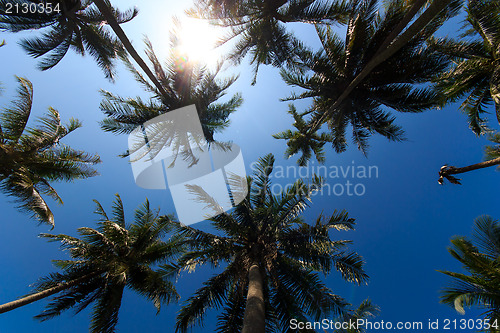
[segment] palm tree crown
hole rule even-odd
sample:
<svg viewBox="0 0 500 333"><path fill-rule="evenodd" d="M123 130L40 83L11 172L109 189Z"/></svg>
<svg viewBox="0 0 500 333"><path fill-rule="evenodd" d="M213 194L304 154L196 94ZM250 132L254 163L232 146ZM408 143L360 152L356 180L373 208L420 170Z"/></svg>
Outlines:
<svg viewBox="0 0 500 333"><path fill-rule="evenodd" d="M99 156L72 149L71 147L61 144L60 140L82 125L78 120L71 119L68 125L62 126L58 111L50 107L47 115L40 119L40 126L33 128L26 128L31 111L33 95L33 88L31 82L26 79L17 77L19 84L18 98L9 108L5 108L0 115L0 189L5 193L15 197L21 208L33 212L35 217L41 222L54 225L54 218L51 211L42 195L50 196L58 202L63 203L55 190L49 183L53 181L83 179L97 175L97 172L90 166L101 162Z"/></svg>
<svg viewBox="0 0 500 333"><path fill-rule="evenodd" d="M376 55L396 24L404 18L410 4L405 1L390 1L382 14L378 9L377 1L365 0L359 2L349 19L345 40L341 39L331 28L316 27L322 47L319 51L313 51L298 42L296 50L300 62L292 69L282 69L282 78L289 84L307 90L299 95L293 95L286 100L313 98L312 106L301 115L307 125L297 133L292 132L279 134L275 137L288 140L288 157L301 151L306 156L310 155L310 149L316 153L318 161L322 161L321 150L316 139L309 132L317 132L323 124L327 125L331 135L321 137L324 143L331 143L336 152L344 152L347 146L346 131L350 124L352 128L353 141L365 155L368 147L367 138L375 132L393 141L404 140L403 130L393 123L395 119L386 108L402 112L420 112L438 105L437 94L430 88L419 85L428 82L438 73L444 70L449 63L445 56L427 47L424 43L443 23L449 12L445 10L433 19L403 47L369 73L338 106L336 102L350 84ZM307 142L304 138L310 141L311 148L307 147Z"/></svg>
<svg viewBox="0 0 500 333"><path fill-rule="evenodd" d="M36 5L41 1L29 0L0 0L0 30L16 32L35 29L48 28L41 36L27 38L22 40L21 45L33 57L44 57L38 66L44 71L51 68L58 64L70 48L83 55L87 52L93 57L104 72L107 78L112 79L114 75L113 60L122 49L121 43L114 37L110 33L105 26L106 19L90 0L52 0L42 2L51 6L44 6L41 14L37 9L36 13L17 11L7 12L7 2L22 9L23 4ZM123 12L112 8L112 13L118 23L125 23L137 16L138 10L134 8ZM109 5L110 1L104 0Z"/></svg>
<svg viewBox="0 0 500 333"><path fill-rule="evenodd" d="M485 160L491 160L500 158L500 133L494 133L496 134L491 134L488 139L490 142L494 144L495 145L489 145L485 147Z"/></svg>
<svg viewBox="0 0 500 333"><path fill-rule="evenodd" d="M475 134L480 135L487 131L487 121L483 116L487 111L487 107L493 103L495 107L498 121L500 124L500 2L492 0L469 0L467 8L467 15L465 25L466 30L462 37L470 37L470 39L463 38L459 41L448 38L432 39L431 46L453 60L453 66L446 72L436 78L436 89L443 98L443 104L464 99L460 107L467 115L469 125Z"/></svg>
<svg viewBox="0 0 500 333"><path fill-rule="evenodd" d="M29 298L42 294L37 300L57 293L43 312L35 317L43 321L59 315L64 311L74 308L77 313L94 303L90 328L91 332L114 332L124 289L128 288L151 300L159 312L162 304L178 299L178 295L169 277L153 267L175 257L183 248L179 237L173 236L167 241L161 240L169 231L170 222L168 217L160 217L159 212L151 209L148 201L135 210L134 223L126 224L123 204L118 194L112 208L112 215L108 216L99 202L95 201L97 206L95 213L100 217L97 229L83 227L78 229L81 238L64 235L40 234L51 241L61 243L61 248L70 252L71 260L55 260L54 265L63 271L48 275L37 282ZM21 299L10 303L24 301Z"/></svg>
<svg viewBox="0 0 500 333"><path fill-rule="evenodd" d="M230 28L230 33L221 40L221 44L226 43L231 40L237 39L233 51L228 58L238 63L248 54L250 54L250 63L254 65L256 75L260 64L268 64L278 67L292 64L295 58L294 53L294 42L296 38L286 27L286 23L297 22L316 24L331 24L345 21L350 9L349 1L337 0L333 1L297 0L292 1L286 0L247 0L243 1L225 0L199 0L196 4L196 8L188 12L191 15L211 20L214 24Z"/></svg>
<svg viewBox="0 0 500 333"><path fill-rule="evenodd" d="M481 216L475 220L473 238L472 242L464 237L454 237L452 240L452 246L448 249L452 256L463 264L466 274L447 271L440 271L443 273L452 277L453 279L449 286L442 291L441 302L449 305L455 308L460 313L464 314L464 307L476 305L486 309L485 316L493 324L495 320L500 326L500 279L498 258L500 257L500 226L498 222L489 216ZM498 326L489 330L491 331L498 332Z"/></svg>
<svg viewBox="0 0 500 333"><path fill-rule="evenodd" d="M307 208L313 188L320 187L321 179L317 178L309 185L300 180L278 195L272 195L270 175L273 169L274 157L270 154L260 159L253 177L246 180L230 177L235 186L242 181L247 181L249 190L244 200L230 212L225 212L200 188L191 188L197 198L221 214L210 220L217 231L216 235L178 224L178 232L186 237L191 248L180 260L180 267L192 269L198 265L208 263L216 267L226 262L223 272L212 277L187 301L178 316L177 329L183 332L191 325L201 322L207 308L224 308L219 316L218 327L219 332L239 332L244 324L249 324L246 318L252 298L247 297L255 287L254 273L260 276L262 286L260 291L264 299L266 332L288 332L291 318L304 321L311 317L317 320L323 316L346 314L348 304L340 297L334 294L321 280L317 272L329 273L333 269L339 271L345 280L360 284L366 282L368 278L362 267L362 258L357 254L346 249L347 241L330 239L329 230L352 230L355 222L344 212L334 212L331 217L319 216L313 224L306 223L300 215Z"/></svg>
<svg viewBox="0 0 500 333"><path fill-rule="evenodd" d="M214 72L210 72L207 68L195 62L189 60L187 56L178 52L177 47L179 41L173 36L171 40L172 50L165 69L158 59L150 42L146 39L147 55L155 71L155 75L168 95L161 94L156 87L152 85L136 70L126 58L124 60L136 78L153 96L149 102L144 102L140 97L124 99L106 91L102 92L104 99L101 105L101 109L108 117L101 122L102 130L119 134L128 134L149 120L161 115L180 108L195 104L206 141L210 144L219 145L214 138L214 134L221 131L229 125L229 115L237 109L242 103L241 95L236 94L226 102L216 102L225 95L227 89L238 79L234 77L224 80L217 80L217 76L220 66ZM176 139L178 133L166 133L167 136ZM184 147L187 151L190 147Z"/></svg>

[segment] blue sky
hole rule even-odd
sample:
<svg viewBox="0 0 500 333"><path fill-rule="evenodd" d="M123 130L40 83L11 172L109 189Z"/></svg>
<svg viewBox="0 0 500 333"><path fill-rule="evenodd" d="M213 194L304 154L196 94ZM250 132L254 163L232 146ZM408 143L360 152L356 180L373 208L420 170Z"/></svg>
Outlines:
<svg viewBox="0 0 500 333"><path fill-rule="evenodd" d="M467 126L466 117L457 110L457 104L441 110L433 110L420 114L397 114L397 121L405 130L408 141L396 144L376 136L371 138L368 159L350 145L347 152L338 155L328 148L326 167L376 166L379 176L368 179L352 178L326 178L327 183L333 186L349 181L363 186L365 194L360 196L317 194L304 217L312 222L321 212L328 215L335 209L346 209L357 222L356 231L338 233L332 238L353 240L352 248L364 257L370 281L368 286L357 287L342 281L335 272L324 278L336 293L355 305L368 297L382 309L377 321L419 321L427 323L428 319L475 319L479 312L468 310L463 317L450 308L439 303L438 293L448 280L435 269L459 270L460 266L446 251L450 238L455 235L470 235L474 218L482 214L500 217L497 198L493 195L500 185L500 178L492 168L463 175L463 186L437 185L437 171L445 163L462 166L482 161L485 138L476 138ZM52 233L76 234L76 228L83 226L95 226L93 199L98 199L108 210L116 192L121 195L130 218L134 209L148 197L154 207L161 207L162 213L174 213L174 208L169 191L141 189L135 185L130 166L127 161L116 156L127 149L127 137L101 132L97 122L104 118L98 106L101 100L98 89L105 89L124 97L147 96L121 64L115 85L108 82L90 57L83 58L71 52L52 70L43 73L36 69L36 61L27 56L17 44L18 39L28 33L14 35L3 33L0 37L8 42L0 51L2 73L0 80L5 88L0 100L2 107L12 100L16 89L15 75L27 77L35 85L33 116L41 116L50 105L59 110L64 121L73 116L83 121L84 126L67 137L64 142L75 148L98 153L104 162L98 166L100 176L71 184L59 183L54 185L66 204L61 206L51 203L56 219L56 226ZM252 75L250 66L244 62L241 66L228 68L220 77L240 73L240 79L230 88L231 93L241 92L245 101L242 107L231 116L231 126L216 139L231 140L240 145L249 173L251 163L267 153L275 154L277 167L295 166L296 159L283 160L286 142L271 138L272 134L291 128L292 118L287 113L287 103L278 99L288 96L292 89L281 82L277 69L261 67L256 86L250 86ZM26 215L18 212L9 198L3 196L0 205L3 217L0 226L0 303L10 301L28 292L30 284L40 277L54 271L50 260L64 257L56 244L37 238L38 233L50 231L45 225L39 226ZM169 22L173 15L182 15L182 5L178 1L149 1L139 5L140 15L123 27L136 47L141 50L143 35L148 35L159 54L167 50ZM42 310L47 301L41 301L0 316L0 332L87 332L89 323L88 311L75 315L66 313L42 324L31 318ZM118 327L118 332L172 332L178 305L165 306L158 316L152 305L130 291L124 295ZM183 301L216 271L207 267L182 276L176 284ZM318 44L313 31L294 24L298 35L312 45ZM195 327L192 332L211 332L215 326L215 311L207 315L204 328ZM134 5L132 1L116 1L112 3L122 10ZM279 178L274 181L283 184L291 183L295 179ZM308 105L307 101L296 103L298 110ZM450 23L448 33L459 26ZM206 222L195 226L206 229Z"/></svg>

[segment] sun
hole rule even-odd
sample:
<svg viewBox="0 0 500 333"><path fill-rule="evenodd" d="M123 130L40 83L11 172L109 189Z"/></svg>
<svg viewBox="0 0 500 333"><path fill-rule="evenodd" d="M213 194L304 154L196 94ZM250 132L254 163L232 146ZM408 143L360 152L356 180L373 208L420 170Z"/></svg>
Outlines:
<svg viewBox="0 0 500 333"><path fill-rule="evenodd" d="M208 65L215 64L220 57L220 52L216 48L217 41L220 37L220 30L212 26L205 20L185 17L179 21L179 25L176 29L179 42L178 51L187 56L189 60Z"/></svg>

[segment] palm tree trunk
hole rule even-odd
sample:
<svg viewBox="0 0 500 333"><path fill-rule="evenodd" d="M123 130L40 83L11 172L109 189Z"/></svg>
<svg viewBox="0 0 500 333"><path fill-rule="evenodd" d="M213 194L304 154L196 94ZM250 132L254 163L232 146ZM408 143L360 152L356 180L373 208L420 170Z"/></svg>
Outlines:
<svg viewBox="0 0 500 333"><path fill-rule="evenodd" d="M491 85L490 92L491 90L491 95L493 99L495 107L497 120L500 125L500 79L496 80L497 79L491 79L496 81L494 85ZM500 66L494 71L493 76L497 75L500 76Z"/></svg>
<svg viewBox="0 0 500 333"><path fill-rule="evenodd" d="M349 85L328 111L323 114L320 118L313 123L310 129L311 132L316 132L330 115L349 95L373 69L393 55L405 45L419 32L453 0L434 0L429 6L410 26L382 51L378 51L375 55ZM410 11L418 11L417 4L416 2ZM403 19L410 21L409 14ZM383 44L387 44L386 40ZM400 28L399 23L397 28Z"/></svg>
<svg viewBox="0 0 500 333"><path fill-rule="evenodd" d="M249 280L248 291L244 316L242 333L265 333L265 308L263 292L263 280L259 265L255 261L250 268L248 276Z"/></svg>
<svg viewBox="0 0 500 333"><path fill-rule="evenodd" d="M113 15L110 9L103 0L94 0L95 5L96 5L111 27L124 46L127 51L130 55L141 68L148 77L157 88L162 95L167 99L167 94L165 90L159 82L146 64L137 52Z"/></svg>
<svg viewBox="0 0 500 333"><path fill-rule="evenodd" d="M453 167L449 167L445 169L439 174L443 173L443 175L451 175L464 173L475 170L489 167L497 165L500 165L500 157L494 159L483 162L482 162L464 167L459 168Z"/></svg>
<svg viewBox="0 0 500 333"><path fill-rule="evenodd" d="M380 47L375 54L376 55L380 54L384 50L392 43L403 30L410 22L417 13L425 4L427 0L414 0L412 7L408 11L403 18L395 27L391 32L386 38Z"/></svg>
<svg viewBox="0 0 500 333"><path fill-rule="evenodd" d="M54 287L48 289L22 298L17 300L13 301L0 305L0 314L10 311L23 306L50 296L80 283L84 282L89 279L101 273L99 272L93 272L82 277L66 282L58 284Z"/></svg>

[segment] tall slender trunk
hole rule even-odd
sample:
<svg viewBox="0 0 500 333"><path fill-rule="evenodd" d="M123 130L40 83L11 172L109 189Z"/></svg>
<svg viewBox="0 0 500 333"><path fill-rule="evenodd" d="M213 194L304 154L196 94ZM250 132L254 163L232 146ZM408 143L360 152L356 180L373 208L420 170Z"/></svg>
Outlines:
<svg viewBox="0 0 500 333"><path fill-rule="evenodd" d="M404 29L418 12L425 4L427 0L414 0L412 7L408 11L399 23L397 24L386 38L375 54L376 56L386 49L397 37Z"/></svg>
<svg viewBox="0 0 500 333"><path fill-rule="evenodd" d="M482 162L464 167L459 168L451 167L449 171L447 171L447 174L458 174L467 172L492 166L499 165L500 163L500 157L494 159Z"/></svg>
<svg viewBox="0 0 500 333"><path fill-rule="evenodd" d="M165 90L159 82L146 64L137 52L113 15L110 9L103 0L94 0L95 4L106 19L108 23L111 27L124 46L127 51L130 55L141 68L163 96L167 99L167 94Z"/></svg>
<svg viewBox="0 0 500 333"><path fill-rule="evenodd" d="M424 12L402 33L391 43L384 42L383 44L388 44L387 48L381 51L379 50L363 69L355 78L344 91L341 96L337 99L330 109L326 112L316 121L312 125L310 129L311 133L317 131L323 123L330 115L368 75L372 70L397 52L405 45L433 19L437 15L452 1L450 0L434 0ZM418 11L418 3L416 3L409 11ZM410 14L403 20L411 20ZM395 30L405 28L398 25Z"/></svg>
<svg viewBox="0 0 500 333"><path fill-rule="evenodd" d="M101 273L99 272L94 272L81 277L67 282L61 283L54 287L48 289L22 298L17 300L13 301L0 305L0 314L10 311L23 306L50 296L78 284L83 282Z"/></svg>
<svg viewBox="0 0 500 333"><path fill-rule="evenodd" d="M263 280L260 268L257 262L254 262L251 266L248 273L249 281L247 298L244 316L242 333L265 333L265 307L263 291Z"/></svg>
<svg viewBox="0 0 500 333"><path fill-rule="evenodd" d="M489 167L497 165L500 165L500 157L494 159L483 162L478 163L464 167L458 168L451 166L447 167L447 166L442 167L439 173L440 178L439 178L438 182L443 185L443 178L447 178L451 182L456 184L460 184L459 180L452 176L451 175L459 174L464 173L475 170Z"/></svg>

